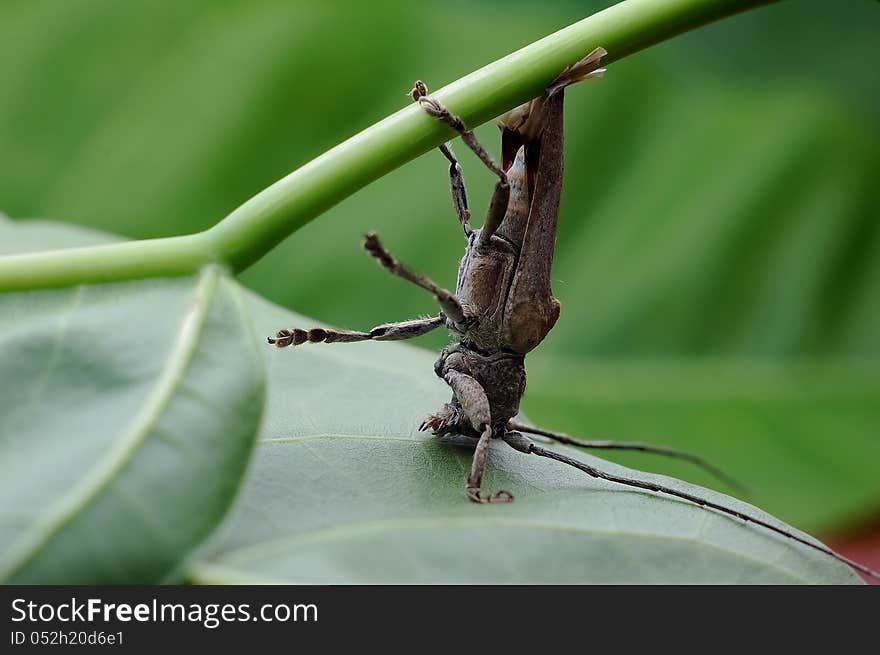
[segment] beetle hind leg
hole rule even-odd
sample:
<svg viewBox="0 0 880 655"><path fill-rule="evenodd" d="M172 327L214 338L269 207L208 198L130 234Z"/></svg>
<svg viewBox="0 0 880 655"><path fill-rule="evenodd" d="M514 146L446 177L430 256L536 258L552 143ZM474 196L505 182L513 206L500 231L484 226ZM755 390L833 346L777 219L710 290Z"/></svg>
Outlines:
<svg viewBox="0 0 880 655"><path fill-rule="evenodd" d="M506 183L506 174L498 165L476 138L472 131L467 128L462 120L437 100L427 95L427 88L423 82L417 80L411 94L414 100L420 104L425 111L450 127L457 132L465 143L494 174L499 177L500 181Z"/></svg>
<svg viewBox="0 0 880 655"><path fill-rule="evenodd" d="M510 195L510 185L507 174L498 164L467 127L462 120L436 99L429 97L426 85L418 79L411 92L413 99L420 104L425 111L457 132L465 143L477 156L489 170L499 178L496 185L482 230L480 241L481 245L486 245L502 221L506 212ZM453 198L460 219L468 236L472 231L469 223L470 213L467 207L467 198L460 166L448 145L444 144L439 148L450 162L450 174Z"/></svg>

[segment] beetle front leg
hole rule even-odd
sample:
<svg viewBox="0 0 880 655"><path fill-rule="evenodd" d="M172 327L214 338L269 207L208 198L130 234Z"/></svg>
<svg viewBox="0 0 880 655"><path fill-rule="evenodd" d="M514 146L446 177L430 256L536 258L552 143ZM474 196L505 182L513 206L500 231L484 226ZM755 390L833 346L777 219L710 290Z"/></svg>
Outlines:
<svg viewBox="0 0 880 655"><path fill-rule="evenodd" d="M482 480L488 458L490 442L493 434L491 423L490 403L482 386L472 377L455 370L448 370L442 377L452 389L470 423L481 435L477 443L473 457L471 470L467 480L466 493L471 500L478 503L509 502L513 501L513 495L507 491L501 491L490 495L481 489Z"/></svg>

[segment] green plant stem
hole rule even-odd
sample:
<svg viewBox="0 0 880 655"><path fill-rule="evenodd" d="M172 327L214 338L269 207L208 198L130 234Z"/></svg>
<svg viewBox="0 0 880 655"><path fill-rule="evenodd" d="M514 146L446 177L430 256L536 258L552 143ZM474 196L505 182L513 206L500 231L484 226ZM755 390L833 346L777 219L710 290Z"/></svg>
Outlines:
<svg viewBox="0 0 880 655"><path fill-rule="evenodd" d="M134 241L0 257L0 292L75 285L75 284L108 282L146 277L172 277L196 273L207 264L214 262L223 265L223 261L209 243L204 232L194 235Z"/></svg>
<svg viewBox="0 0 880 655"><path fill-rule="evenodd" d="M221 263L238 272L253 264L298 228L369 183L451 138L453 133L413 103L349 139L257 194L212 228L192 235L0 258L0 291L17 290L155 276L190 275L209 262ZM599 45L610 53L603 61L605 65L696 27L776 0L626 0L539 40L433 93L472 128L542 93L549 81L563 69ZM338 101L355 103L341 92Z"/></svg>

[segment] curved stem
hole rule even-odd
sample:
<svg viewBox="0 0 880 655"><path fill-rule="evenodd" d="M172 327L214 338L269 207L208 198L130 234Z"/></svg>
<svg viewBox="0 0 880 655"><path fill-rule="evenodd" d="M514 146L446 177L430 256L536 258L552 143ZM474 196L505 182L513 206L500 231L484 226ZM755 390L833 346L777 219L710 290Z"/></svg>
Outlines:
<svg viewBox="0 0 880 655"><path fill-rule="evenodd" d="M210 263L225 264L224 259L218 255L203 233L184 236L130 241L93 246L0 257L0 292L67 286L86 283L97 283L153 277L173 277L194 274Z"/></svg>
<svg viewBox="0 0 880 655"><path fill-rule="evenodd" d="M333 148L257 194L208 231L193 235L0 258L0 291L27 289L144 277L192 274L206 263L221 262L238 272L253 264L298 228L366 185L454 136L450 129L428 116L417 105L410 105ZM769 4L776 0L625 0L529 45L433 93L472 128L540 94L555 74L594 48L601 45L610 53L602 62L608 64L678 34L747 9Z"/></svg>

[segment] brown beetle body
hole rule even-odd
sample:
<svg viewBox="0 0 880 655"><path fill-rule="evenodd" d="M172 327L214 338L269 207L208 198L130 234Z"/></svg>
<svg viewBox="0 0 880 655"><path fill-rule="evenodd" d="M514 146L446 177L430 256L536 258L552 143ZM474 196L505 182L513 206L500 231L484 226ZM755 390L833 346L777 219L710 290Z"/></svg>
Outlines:
<svg viewBox="0 0 880 655"><path fill-rule="evenodd" d="M452 388L453 398L435 414L427 417L421 426L450 443L474 447L473 462L466 486L467 497L478 503L513 501L510 492L485 493L482 489L482 478L488 459L490 439L498 437L515 450L571 465L597 479L681 499L751 523L840 560L870 576L880 578L880 573L845 557L820 544L757 517L657 482L614 474L535 443L522 433L538 434L561 443L589 448L651 452L696 463L732 487L739 487L715 467L688 453L637 442L587 441L514 421L526 384L524 356L542 342L559 318L560 304L552 295L550 280L563 175L563 88L573 83L603 74L598 61L607 53L601 47L563 71L540 96L507 113L501 120L503 157L500 168L458 117L428 95L426 86L417 81L411 95L427 113L450 126L498 178L483 227L472 230L461 168L447 143L439 148L448 160L453 202L468 241L454 294L395 260L373 233L366 236L363 247L388 271L432 293L442 310L437 316L380 325L367 332L322 328L281 330L267 341L281 348L305 343L401 340L416 337L446 325L458 340L443 350L435 364L435 372Z"/></svg>
<svg viewBox="0 0 880 655"><path fill-rule="evenodd" d="M564 86L605 72L597 67L605 51L599 48L555 79L545 94L509 112L498 122L502 132L503 167L499 171L482 150L465 140L500 178L483 228L470 231L465 201L460 216L469 241L459 268L456 293L465 320L447 315L446 325L459 336L459 342L443 350L434 371L453 388L453 400L422 424L437 433L479 436L468 488L469 497L480 502L512 499L507 491L491 496L481 492L480 485L490 437L507 433L509 420L516 416L526 383L524 356L541 343L559 318L560 302L551 294L551 272L563 178L563 116ZM414 95L430 113L458 129L464 126L439 104L424 97L424 88L417 83ZM457 164L449 151L444 152L452 163L453 197L464 194L463 183L456 182Z"/></svg>
<svg viewBox="0 0 880 655"><path fill-rule="evenodd" d="M559 318L560 304L552 295L550 278L563 176L563 89L570 84L601 75L600 59L607 53L599 47L555 78L543 94L501 117L503 160L500 168L459 118L428 94L426 86L418 80L410 94L428 114L450 126L498 178L483 227L472 230L461 168L447 143L439 147L448 160L453 202L468 240L454 294L401 264L386 250L374 233L366 235L364 248L388 270L434 294L442 311L436 317L381 325L367 332L317 328L282 330L268 342L282 347L310 342L342 342L407 339L446 325L458 340L442 351L434 370L453 390L453 399L421 424L438 436L455 435L477 439L472 469L467 484L467 493L473 501L513 500L508 492L488 496L480 489L491 437L507 434L510 420L517 415L526 382L524 356L541 343Z"/></svg>
<svg viewBox="0 0 880 655"><path fill-rule="evenodd" d="M480 384L489 402L490 423L499 430L518 413L520 400L525 389L524 356L541 342L558 319L560 304L552 295L550 277L558 211L562 185L563 93L559 92L545 101L549 109L542 114L542 129L533 129L533 138L528 140L502 123L503 142L520 143L512 162L505 162L509 193L506 213L494 233L485 240L483 230L472 231L459 269L456 294L471 321L463 326L447 318L447 326L459 335L459 343L444 349L435 368L439 376L445 378L451 370L472 377ZM480 433L483 426L470 424L457 395L449 409L445 408L440 417L430 417L425 423L438 434L463 431Z"/></svg>

